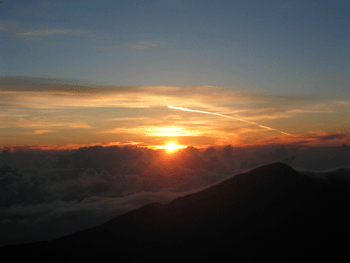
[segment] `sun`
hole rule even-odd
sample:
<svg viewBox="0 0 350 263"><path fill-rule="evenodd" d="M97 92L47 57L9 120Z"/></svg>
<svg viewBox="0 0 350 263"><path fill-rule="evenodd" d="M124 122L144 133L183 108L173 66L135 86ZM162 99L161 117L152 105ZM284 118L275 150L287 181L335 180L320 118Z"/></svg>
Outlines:
<svg viewBox="0 0 350 263"><path fill-rule="evenodd" d="M179 145L178 145L174 142L170 142L164 146L163 145L163 149L164 149L169 153L171 153L181 148L183 148L183 146Z"/></svg>

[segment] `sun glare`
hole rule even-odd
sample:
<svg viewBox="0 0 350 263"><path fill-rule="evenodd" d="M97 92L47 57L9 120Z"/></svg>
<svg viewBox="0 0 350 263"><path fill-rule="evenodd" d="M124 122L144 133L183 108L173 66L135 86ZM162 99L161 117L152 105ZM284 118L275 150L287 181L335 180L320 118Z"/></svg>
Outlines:
<svg viewBox="0 0 350 263"><path fill-rule="evenodd" d="M177 143L171 142L169 143L163 147L167 152L171 153L179 149L185 147L183 146L175 144Z"/></svg>

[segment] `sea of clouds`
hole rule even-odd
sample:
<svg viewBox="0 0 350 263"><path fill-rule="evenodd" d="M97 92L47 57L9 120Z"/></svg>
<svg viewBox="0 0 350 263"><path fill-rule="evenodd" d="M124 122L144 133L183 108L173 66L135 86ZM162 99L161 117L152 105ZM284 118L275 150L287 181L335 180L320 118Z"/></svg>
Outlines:
<svg viewBox="0 0 350 263"><path fill-rule="evenodd" d="M288 164L306 175L325 180L339 176L350 179L350 147L343 145L339 147L275 146L235 148L229 145L224 147L212 147L202 150L191 147L169 154L164 151L137 147L100 146L86 147L69 151L43 151L39 150L3 148L0 153L0 233L0 245L19 244L42 240L49 240L101 224L121 214L153 202L168 203L178 197L199 191L235 175L269 163L280 162Z"/></svg>

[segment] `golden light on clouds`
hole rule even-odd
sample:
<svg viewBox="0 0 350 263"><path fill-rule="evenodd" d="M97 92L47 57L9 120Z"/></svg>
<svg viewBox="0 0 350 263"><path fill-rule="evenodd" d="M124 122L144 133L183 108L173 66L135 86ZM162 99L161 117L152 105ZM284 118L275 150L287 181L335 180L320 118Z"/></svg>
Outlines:
<svg viewBox="0 0 350 263"><path fill-rule="evenodd" d="M162 147L167 143L169 138L177 139L179 144L190 145L242 145L270 142L297 142L316 135L308 133L308 131L323 131L327 134L332 134L332 131L339 130L348 134L348 129L344 128L344 124L348 119L347 109L349 104L345 101L318 101L306 98L247 94L218 87L168 87L164 86L150 87L103 87L93 88L58 85L44 85L18 86L11 88L0 87L0 103L2 107L0 115L0 145L49 145L94 144L116 142L123 144L131 141L140 142L138 146L151 147L149 146ZM311 119L316 114L317 118Z"/></svg>
<svg viewBox="0 0 350 263"><path fill-rule="evenodd" d="M138 126L140 127L130 128L115 128L110 130L102 131L99 133L106 134L112 134L125 133L139 135L141 134L145 136L158 137L168 137L189 136L198 136L201 134L199 131L191 130L188 129L183 127L171 126L162 127L150 126Z"/></svg>
<svg viewBox="0 0 350 263"><path fill-rule="evenodd" d="M161 149L165 149L168 153L172 153L176 151L177 150L187 147L187 146L182 145L178 145L176 142L172 141L163 146L159 147Z"/></svg>
<svg viewBox="0 0 350 263"><path fill-rule="evenodd" d="M199 134L199 132L195 131L192 130L192 131L186 129L182 127L153 127L148 129L150 131L146 134L149 136L156 136L154 137L163 136L173 137L182 136L198 136Z"/></svg>
<svg viewBox="0 0 350 263"><path fill-rule="evenodd" d="M199 113L209 114L210 115L214 115L226 118L229 118L250 124L256 125L261 128L273 131L276 131L285 135L291 136L295 136L294 135L278 130L267 126L261 125L255 122L249 121L244 119L226 115L205 111L193 110L186 108L180 107L176 107L169 105L168 104L168 108L173 109L184 111Z"/></svg>

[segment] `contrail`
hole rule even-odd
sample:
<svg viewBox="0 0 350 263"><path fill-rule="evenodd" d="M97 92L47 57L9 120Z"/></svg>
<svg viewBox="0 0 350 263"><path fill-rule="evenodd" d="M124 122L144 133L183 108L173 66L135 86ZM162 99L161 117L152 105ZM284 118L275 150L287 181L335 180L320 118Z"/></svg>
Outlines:
<svg viewBox="0 0 350 263"><path fill-rule="evenodd" d="M217 113L207 112L206 111L192 110L187 108L170 106L169 104L168 108L185 111L201 113L213 115L219 116L223 117L237 120L251 124L256 125L261 128L279 132L286 135L290 136L295 137L294 135L278 130L270 127L261 125L255 122L250 121L239 118L221 114Z"/></svg>

